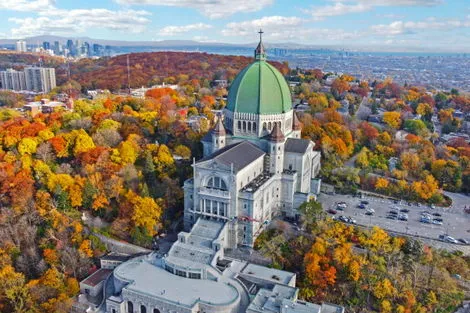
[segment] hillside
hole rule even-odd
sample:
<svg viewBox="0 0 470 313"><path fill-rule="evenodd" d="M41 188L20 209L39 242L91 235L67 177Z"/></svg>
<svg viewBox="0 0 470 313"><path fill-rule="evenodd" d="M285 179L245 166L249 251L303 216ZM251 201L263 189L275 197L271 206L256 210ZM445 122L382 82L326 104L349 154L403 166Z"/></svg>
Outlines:
<svg viewBox="0 0 470 313"><path fill-rule="evenodd" d="M221 79L233 79L240 70L251 62L252 58L240 56L229 56L192 52L152 52L148 53L137 53L129 54L131 87L140 87L154 84L164 80L169 83L176 83L194 79L198 79L202 85L207 84L204 80ZM115 57L96 59L83 59L70 63L71 78L79 82L84 89L103 89L118 90L127 87L127 55L120 55ZM40 57L44 66L51 66L56 68L57 84L61 86L67 79L67 65L62 58L45 56L30 53L20 54L13 52L2 52L0 56L0 68L21 68L27 65L38 64ZM277 62L270 62L283 73L287 73L288 66Z"/></svg>

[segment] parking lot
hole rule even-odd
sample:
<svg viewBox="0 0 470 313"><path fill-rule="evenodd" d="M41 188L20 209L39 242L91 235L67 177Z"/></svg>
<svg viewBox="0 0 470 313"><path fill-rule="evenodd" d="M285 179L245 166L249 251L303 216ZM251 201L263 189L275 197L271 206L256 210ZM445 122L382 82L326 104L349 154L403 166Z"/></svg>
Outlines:
<svg viewBox="0 0 470 313"><path fill-rule="evenodd" d="M362 198L354 197L351 195L340 195L336 194L332 195L322 193L318 198L326 211L337 208L337 203L342 202L346 202L346 208L342 211L338 210L336 216L342 215L351 217L356 220L357 224L365 226L378 226L384 229L412 236L417 236L437 239L440 235L447 234L455 238L462 238L470 241L470 215L465 213L459 208L455 207L451 209L437 207L433 209L427 206L418 206L415 204L410 205L403 201L397 204L390 200L386 199L369 196L365 196ZM394 206L398 206L398 208L409 210L407 221L389 219L387 217ZM432 217L436 217L442 219L442 225L428 224L420 222L423 210L429 212ZM368 201L366 208L371 208L376 212L372 215L366 215L366 209L357 208L361 201ZM442 216L431 215L437 213Z"/></svg>

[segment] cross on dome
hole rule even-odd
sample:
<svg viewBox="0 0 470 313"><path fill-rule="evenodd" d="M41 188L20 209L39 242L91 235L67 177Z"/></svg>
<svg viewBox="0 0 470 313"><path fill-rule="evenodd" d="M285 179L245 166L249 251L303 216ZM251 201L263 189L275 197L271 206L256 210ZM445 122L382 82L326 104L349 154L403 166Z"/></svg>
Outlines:
<svg viewBox="0 0 470 313"><path fill-rule="evenodd" d="M262 34L264 33L261 28L259 32L260 39L259 43L256 49L255 50L255 59L258 60L266 60L266 54L264 46L262 42Z"/></svg>

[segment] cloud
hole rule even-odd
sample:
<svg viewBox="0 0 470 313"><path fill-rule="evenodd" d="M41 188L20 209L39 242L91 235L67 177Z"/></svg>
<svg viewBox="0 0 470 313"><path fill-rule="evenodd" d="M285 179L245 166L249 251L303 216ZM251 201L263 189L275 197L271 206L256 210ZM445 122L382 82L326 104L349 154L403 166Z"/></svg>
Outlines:
<svg viewBox="0 0 470 313"><path fill-rule="evenodd" d="M43 11L53 9L55 5L55 0L32 0L34 1L28 0L0 0L0 10L23 11L23 12L32 11L36 12L39 11Z"/></svg>
<svg viewBox="0 0 470 313"><path fill-rule="evenodd" d="M176 7L193 8L199 11L204 15L212 19L220 18L243 12L253 12L258 11L273 3L273 0L115 0L117 3L127 5L146 5L169 6Z"/></svg>
<svg viewBox="0 0 470 313"><path fill-rule="evenodd" d="M338 2L333 5L330 5L321 7L313 8L307 11L313 16L314 20L321 20L327 17L343 15L353 13L358 13L368 11L371 9L371 6L365 4L359 3L351 5L340 3L342 2Z"/></svg>
<svg viewBox="0 0 470 313"><path fill-rule="evenodd" d="M221 31L224 36L240 36L255 35L257 31L261 28L266 31L267 37L271 36L275 33L280 31L284 29L285 30L296 28L303 22L303 19L296 17L270 16L249 21L237 22L233 22L226 25L226 28Z"/></svg>
<svg viewBox="0 0 470 313"><path fill-rule="evenodd" d="M374 34L382 36L393 36L409 34L413 34L422 31L427 31L431 30L436 31L447 31L456 29L461 28L470 28L470 19L460 20L438 20L434 18L429 18L424 21L420 21L416 22L412 21L404 22L406 21L395 21L389 24L383 24L375 25L371 26L371 30Z"/></svg>
<svg viewBox="0 0 470 313"><path fill-rule="evenodd" d="M159 34L162 36L173 36L177 34L186 33L192 31L204 30L212 28L212 26L207 24L201 23L195 23L197 24L193 24L181 26L167 26L161 29Z"/></svg>
<svg viewBox="0 0 470 313"><path fill-rule="evenodd" d="M315 28L306 28L301 25L306 21L297 17L270 16L249 21L237 22L233 22L226 25L222 32L223 36L242 37L251 36L252 39L257 38L257 32L261 27L265 32L263 37L270 41L296 41L304 43L312 43L312 40L319 41L325 40L331 42L336 40L341 41L357 38L359 34L355 32L349 32L339 29Z"/></svg>
<svg viewBox="0 0 470 313"><path fill-rule="evenodd" d="M336 2L353 2L351 1L357 2L368 5L375 6L428 6L426 7L436 6L441 4L445 1L441 0L336 0Z"/></svg>
<svg viewBox="0 0 470 313"><path fill-rule="evenodd" d="M143 32L150 21L147 17L150 13L143 11L128 10L120 11L113 11L105 9L79 9L69 10L53 9L46 12L40 12L38 18L10 18L9 21L19 26L11 28L11 38L20 38L46 34L67 34L82 33L91 28L98 28L136 33Z"/></svg>
<svg viewBox="0 0 470 313"><path fill-rule="evenodd" d="M369 11L378 6L422 6L429 7L438 5L443 3L443 0L332 0L335 4L323 6L315 6L303 11L312 16L314 20L322 20L328 17L337 16L354 13L360 13Z"/></svg>

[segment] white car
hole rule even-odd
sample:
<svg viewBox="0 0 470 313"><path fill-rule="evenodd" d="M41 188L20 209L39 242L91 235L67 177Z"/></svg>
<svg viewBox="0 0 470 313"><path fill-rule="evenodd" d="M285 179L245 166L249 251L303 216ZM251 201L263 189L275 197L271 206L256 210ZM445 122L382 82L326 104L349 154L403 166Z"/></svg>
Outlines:
<svg viewBox="0 0 470 313"><path fill-rule="evenodd" d="M373 208L366 208L366 213L373 213L371 214L375 213L375 210Z"/></svg>
<svg viewBox="0 0 470 313"><path fill-rule="evenodd" d="M444 224L440 221L434 219L432 222L432 224L437 225L442 225Z"/></svg>
<svg viewBox="0 0 470 313"><path fill-rule="evenodd" d="M457 244L459 243L459 241L452 237L447 235L439 235L439 239L446 242Z"/></svg>

